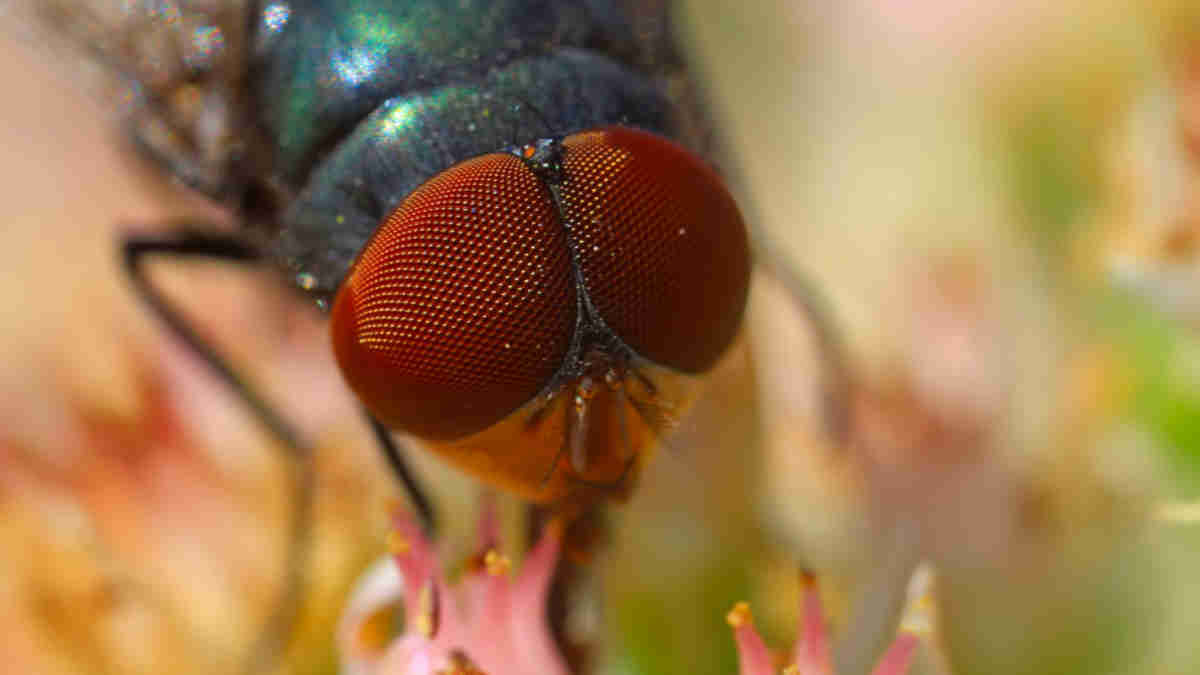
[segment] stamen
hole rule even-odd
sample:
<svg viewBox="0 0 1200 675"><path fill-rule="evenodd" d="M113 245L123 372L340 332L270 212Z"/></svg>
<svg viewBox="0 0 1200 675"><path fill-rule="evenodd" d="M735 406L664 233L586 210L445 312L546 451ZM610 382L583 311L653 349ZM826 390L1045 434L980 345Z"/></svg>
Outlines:
<svg viewBox="0 0 1200 675"><path fill-rule="evenodd" d="M399 556L407 555L411 549L411 542L399 531L393 530L388 534L386 545L390 555Z"/></svg>
<svg viewBox="0 0 1200 675"><path fill-rule="evenodd" d="M438 608L437 588L431 579L421 590L416 605L416 615L413 620L413 624L416 630L425 637L431 639L435 636L438 628Z"/></svg>
<svg viewBox="0 0 1200 675"><path fill-rule="evenodd" d="M727 624L734 628L740 628L745 625L752 623L753 620L748 603L743 601L736 603L732 609L727 613L726 618Z"/></svg>
<svg viewBox="0 0 1200 675"><path fill-rule="evenodd" d="M500 576L507 575L511 570L511 560L507 557L493 549L488 551L484 557L484 565L488 574L492 576Z"/></svg>
<svg viewBox="0 0 1200 675"><path fill-rule="evenodd" d="M1194 524L1200 522L1200 502L1167 502L1157 506L1154 512L1154 519L1162 522L1180 524Z"/></svg>
<svg viewBox="0 0 1200 675"><path fill-rule="evenodd" d="M439 671L434 675L485 675L469 658L465 653L459 650L454 650L449 656L451 670L447 671Z"/></svg>

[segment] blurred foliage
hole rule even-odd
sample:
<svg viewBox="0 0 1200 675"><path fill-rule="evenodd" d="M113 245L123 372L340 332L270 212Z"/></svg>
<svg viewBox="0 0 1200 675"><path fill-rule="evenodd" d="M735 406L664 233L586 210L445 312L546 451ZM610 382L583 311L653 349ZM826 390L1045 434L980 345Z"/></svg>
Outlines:
<svg viewBox="0 0 1200 675"><path fill-rule="evenodd" d="M1155 436L1169 461L1169 473L1178 498L1200 498L1200 389L1196 375L1199 342L1196 335L1184 331L1179 324L1145 303L1144 299L1117 291L1104 296L1098 312L1100 324L1120 340L1129 358L1130 372L1133 376L1131 413Z"/></svg>
<svg viewBox="0 0 1200 675"><path fill-rule="evenodd" d="M1096 159L1091 151L1095 146L1095 136L1079 124L1079 120L1051 102L1043 106L1033 108L1015 123L1011 135L1012 159L1016 201L1024 208L1023 220L1029 224L1032 233L1047 259L1061 261L1068 252L1076 230L1099 197L1100 180L1097 174Z"/></svg>

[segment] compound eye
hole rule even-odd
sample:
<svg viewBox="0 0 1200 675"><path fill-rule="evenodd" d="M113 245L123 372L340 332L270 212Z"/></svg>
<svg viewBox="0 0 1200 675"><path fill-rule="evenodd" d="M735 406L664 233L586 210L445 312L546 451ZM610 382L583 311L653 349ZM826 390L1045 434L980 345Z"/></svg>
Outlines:
<svg viewBox="0 0 1200 675"><path fill-rule="evenodd" d="M564 138L563 180L559 191L564 218L573 235L578 263L590 300L608 326L641 356L681 371L697 374L710 368L736 335L747 298L750 264L746 228L735 202L715 172L687 150L661 137L625 127L609 127Z"/></svg>
<svg viewBox="0 0 1200 675"><path fill-rule="evenodd" d="M434 441L462 437L490 427L539 393L564 361L575 323L576 302L565 235L546 187L515 155L493 154L468 160L441 173L413 192L388 216L360 254L338 293L332 312L333 345L345 378L367 407L385 424Z"/></svg>

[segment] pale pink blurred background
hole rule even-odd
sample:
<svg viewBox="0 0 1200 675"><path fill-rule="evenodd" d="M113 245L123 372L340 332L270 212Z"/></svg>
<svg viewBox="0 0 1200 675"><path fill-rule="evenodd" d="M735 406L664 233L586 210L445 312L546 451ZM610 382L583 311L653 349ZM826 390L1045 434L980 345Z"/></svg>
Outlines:
<svg viewBox="0 0 1200 675"><path fill-rule="evenodd" d="M695 0L680 10L681 29L728 145L721 161L753 224L828 298L854 371L853 446L833 448L818 430L812 333L769 283L758 281L748 321L747 349L732 353L694 416L650 465L632 504L615 516L612 549L602 562L608 673L734 672L725 608L747 598L771 642L786 645L795 624L798 561L820 573L836 631L854 635L853 609L887 553L889 528L902 520L917 532L915 550L935 568L935 615L913 672L1193 672L1198 662L1195 524L1154 515L1200 496L1186 476L1200 454L1187 424L1196 395L1200 134L1200 17L1187 1L1017 3L932 1L756 2L737 7ZM8 208L0 246L7 283L0 288L0 584L0 659L30 673L229 672L236 667L280 589L290 508L278 450L239 404L140 308L118 274L114 235L183 216L218 222L225 216L123 151L111 107L87 94L78 62L8 38L0 68L7 89L0 143L0 179ZM163 270L158 279L202 319L204 330L318 445L321 478L307 609L286 661L291 672L335 672L331 630L357 573L383 549L388 498L396 494L332 365L321 323L267 274L202 265ZM426 458L419 463L453 513L472 502L471 488ZM451 547L473 519L449 517Z"/></svg>

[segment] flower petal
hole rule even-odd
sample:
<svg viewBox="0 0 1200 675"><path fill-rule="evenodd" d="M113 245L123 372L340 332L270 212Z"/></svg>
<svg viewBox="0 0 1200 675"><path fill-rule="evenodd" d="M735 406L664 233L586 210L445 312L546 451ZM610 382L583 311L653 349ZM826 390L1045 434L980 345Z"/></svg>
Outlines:
<svg viewBox="0 0 1200 675"><path fill-rule="evenodd" d="M829 651L829 639L822 606L815 578L810 572L804 571L802 575L802 623L801 634L794 648L793 656L799 675L824 675L832 672Z"/></svg>
<svg viewBox="0 0 1200 675"><path fill-rule="evenodd" d="M727 623L732 627L739 654L739 671L741 675L773 675L775 670L771 654L753 624L753 619L747 603L739 601L726 616Z"/></svg>

